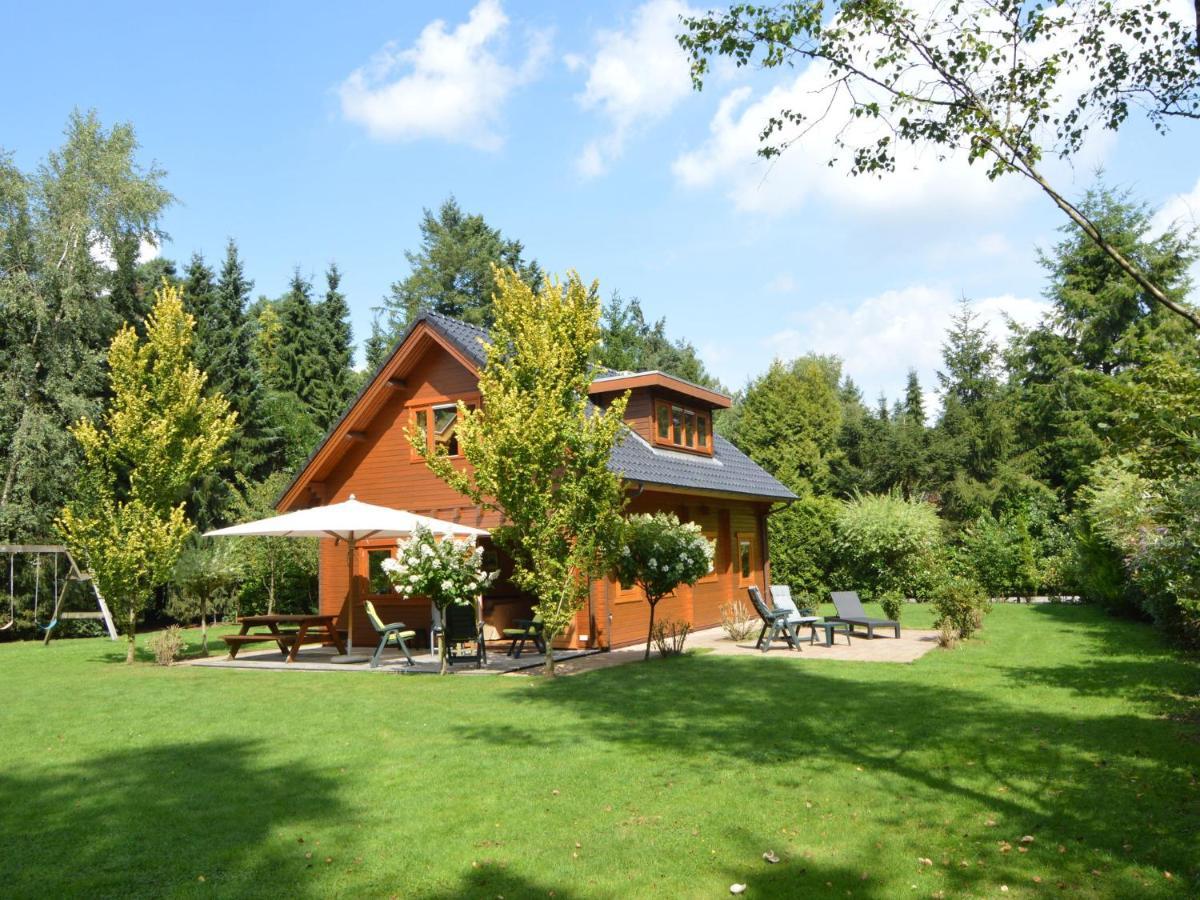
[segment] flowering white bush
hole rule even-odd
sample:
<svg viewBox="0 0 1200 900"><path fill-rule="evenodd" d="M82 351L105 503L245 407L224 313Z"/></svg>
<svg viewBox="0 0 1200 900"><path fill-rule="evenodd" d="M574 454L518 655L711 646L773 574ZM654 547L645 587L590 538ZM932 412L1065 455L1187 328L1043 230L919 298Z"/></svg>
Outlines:
<svg viewBox="0 0 1200 900"><path fill-rule="evenodd" d="M614 571L624 589L636 585L642 588L651 607L650 630L653 634L655 606L661 599L682 584L692 584L712 570L715 545L703 536L700 526L695 523L681 523L673 513L656 513L631 515L625 523L623 545L617 557ZM649 657L650 638L648 634L646 653Z"/></svg>
<svg viewBox="0 0 1200 900"><path fill-rule="evenodd" d="M484 572L482 563L483 549L478 546L474 537L451 540L441 540L424 526L418 526L410 538L398 540L396 556L383 561L381 567L397 592L407 597L427 597L441 612L453 604L470 604L496 579L497 573Z"/></svg>

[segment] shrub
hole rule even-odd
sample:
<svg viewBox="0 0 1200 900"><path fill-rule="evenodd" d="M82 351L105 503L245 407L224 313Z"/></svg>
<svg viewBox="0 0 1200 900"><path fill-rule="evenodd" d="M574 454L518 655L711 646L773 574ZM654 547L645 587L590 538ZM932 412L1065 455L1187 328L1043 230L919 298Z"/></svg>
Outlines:
<svg viewBox="0 0 1200 900"><path fill-rule="evenodd" d="M731 640L740 641L748 639L753 633L758 624L755 614L737 598L721 605L720 609L721 623L722 628Z"/></svg>
<svg viewBox="0 0 1200 900"><path fill-rule="evenodd" d="M768 520L772 575L778 583L809 586L821 596L833 587L829 582L831 572L836 568L835 523L841 504L834 498L801 493L800 498L786 507L773 513Z"/></svg>
<svg viewBox="0 0 1200 900"><path fill-rule="evenodd" d="M485 571L483 565L483 548L478 546L474 537L456 540L442 539L425 526L419 524L409 538L397 540L396 556L383 560L380 567L397 592L408 598L417 597L428 599L444 617L449 605L471 605L497 577L498 573ZM441 675L448 672L448 647L446 641L441 641Z"/></svg>
<svg viewBox="0 0 1200 900"><path fill-rule="evenodd" d="M936 612L935 625L940 631L950 627L958 638L966 640L982 627L983 617L989 608L986 593L975 580L961 576L951 575L943 579L934 590L931 599Z"/></svg>
<svg viewBox="0 0 1200 900"><path fill-rule="evenodd" d="M181 657L184 644L182 632L178 625L173 625L151 637L148 643L150 649L154 655L157 665L168 666Z"/></svg>
<svg viewBox="0 0 1200 900"><path fill-rule="evenodd" d="M623 527L623 545L616 559L615 572L624 589L636 585L641 587L650 606L650 613L645 655L648 660L653 637L655 609L659 601L682 584L692 585L712 569L715 546L703 536L700 526L694 523L682 523L673 513L635 514L628 518Z"/></svg>
<svg viewBox="0 0 1200 900"><path fill-rule="evenodd" d="M957 630L950 620L946 619L940 623L938 630L938 645L947 649L952 649L957 645L958 639Z"/></svg>
<svg viewBox="0 0 1200 900"><path fill-rule="evenodd" d="M897 591L886 591L878 599L886 618L899 622L905 601L904 595Z"/></svg>
<svg viewBox="0 0 1200 900"><path fill-rule="evenodd" d="M658 649L661 657L682 655L685 641L691 629L690 623L671 621L661 621L655 625L653 633L654 642Z"/></svg>
<svg viewBox="0 0 1200 900"><path fill-rule="evenodd" d="M846 575L856 587L877 596L887 591L897 591L907 596L921 596L938 566L939 554L943 548L941 525L933 505L919 500L907 500L897 493L880 495L860 495L842 505L836 517L836 548Z"/></svg>

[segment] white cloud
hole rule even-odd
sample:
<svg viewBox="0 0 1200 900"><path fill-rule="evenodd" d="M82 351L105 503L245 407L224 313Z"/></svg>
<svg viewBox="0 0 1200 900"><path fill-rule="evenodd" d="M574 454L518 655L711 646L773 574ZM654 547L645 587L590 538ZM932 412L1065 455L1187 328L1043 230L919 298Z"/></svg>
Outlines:
<svg viewBox="0 0 1200 900"><path fill-rule="evenodd" d="M707 140L676 158L672 168L681 185L696 189L715 188L723 190L738 210L749 212L779 214L793 211L818 200L840 209L874 218L893 213L907 220L961 218L964 213L982 219L1013 208L1039 193L1032 183L1014 174L991 182L986 176L987 159L971 164L964 148L900 144L882 121L851 115L851 98L823 62L814 62L764 91L743 84L724 94L711 121ZM1044 171L1057 184L1071 186L1078 171L1093 172L1115 144L1115 134L1101 129L1090 132L1081 150L1066 164L1050 152ZM854 147L869 147L882 137L893 138L896 171L880 176L848 174ZM770 161L757 157L762 129L785 109L803 115L802 124L789 124L770 139L790 144L782 155ZM1084 65L1068 67L1059 79L1056 107L1065 109L1090 85L1090 74ZM914 53L900 84L918 90L937 80ZM934 23L954 14L936 0L914 0L915 12L928 14ZM858 83L854 91L859 102L877 101L886 110L889 96ZM1073 36L1065 31L1056 34L1036 51L1046 54L1071 42ZM986 5L970 6L972 15L988 15ZM839 137L848 146L838 147Z"/></svg>
<svg viewBox="0 0 1200 900"><path fill-rule="evenodd" d="M798 285L794 277L789 272L783 272L774 277L766 286L766 290L770 293L780 293L784 294L793 292L797 289Z"/></svg>
<svg viewBox="0 0 1200 900"><path fill-rule="evenodd" d="M578 170L586 177L594 177L604 173L622 154L627 140L636 130L664 117L692 90L687 56L675 40L681 28L679 17L695 12L679 0L649 0L636 9L626 31L602 30L596 36L597 50L590 60L574 53L563 60L571 72L586 67L588 76L584 91L577 99L584 109L597 111L607 122L608 129L605 134L588 142L577 161Z"/></svg>
<svg viewBox="0 0 1200 900"><path fill-rule="evenodd" d="M1153 217L1150 224L1150 230L1153 235L1160 235L1173 226L1183 232L1200 227L1200 177L1190 192L1172 195L1160 208Z"/></svg>
<svg viewBox="0 0 1200 900"><path fill-rule="evenodd" d="M869 214L954 214L966 209L992 212L1011 207L1031 194L1031 189L1011 179L1002 184L987 181L980 165L970 166L962 153L939 160L937 151L897 147L897 170L880 178L868 175L848 176L844 162L847 153L834 148L835 135L847 124L849 102L844 96L831 99L821 89L827 84L820 68L810 66L789 84L777 86L755 100L752 87L738 86L723 97L710 123L710 136L701 146L678 157L672 167L677 181L689 188L722 187L735 208L744 212L779 214L793 211L813 200L824 200L838 207ZM757 156L762 127L782 109L804 110L809 117L810 130L778 157L769 161ZM873 140L871 125L858 125L856 133L859 140ZM829 167L830 155L841 156L843 162Z"/></svg>
<svg viewBox="0 0 1200 900"><path fill-rule="evenodd" d="M412 48L401 48L389 41L367 64L353 71L338 88L343 115L350 121L363 125L372 137L383 140L409 140L435 138L490 150L502 146L501 116L505 102L515 89L533 80L549 51L549 39L546 33L529 34L523 60L515 64L502 60L495 50L505 42L509 21L498 0L481 0L470 12L467 21L449 30L445 21L438 19L425 26Z"/></svg>
<svg viewBox="0 0 1200 900"><path fill-rule="evenodd" d="M797 315L795 326L776 333L763 342L778 357L788 359L810 352L838 355L843 360L845 372L858 384L870 404L882 390L891 401L902 395L909 367L916 369L930 401L936 384L936 373L941 365L941 347L953 315L957 312L959 298L947 288L937 286L915 285L888 291L853 305L825 303ZM971 305L995 340L1003 346L1008 334L1005 316L1025 326L1037 322L1050 307L1046 301L1006 294L973 301ZM936 407L927 402L928 410Z"/></svg>
<svg viewBox="0 0 1200 900"><path fill-rule="evenodd" d="M1173 226L1183 235L1195 229L1200 234L1200 177L1190 192L1170 196L1152 218L1149 226L1150 234L1156 238ZM1200 302L1200 260L1196 260L1189 270L1192 286L1188 298L1193 303Z"/></svg>
<svg viewBox="0 0 1200 900"><path fill-rule="evenodd" d="M94 261L110 271L116 271L117 264L111 244L104 238L98 235L93 235L89 250L89 254ZM144 264L160 256L161 248L156 242L143 236L139 241L136 264Z"/></svg>

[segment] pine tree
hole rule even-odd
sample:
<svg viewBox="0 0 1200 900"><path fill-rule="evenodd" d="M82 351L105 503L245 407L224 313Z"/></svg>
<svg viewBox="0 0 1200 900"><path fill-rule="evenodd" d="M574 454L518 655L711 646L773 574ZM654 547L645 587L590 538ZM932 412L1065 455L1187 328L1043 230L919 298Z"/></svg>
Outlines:
<svg viewBox="0 0 1200 900"><path fill-rule="evenodd" d="M206 263L201 253L194 253L184 273L183 288L183 299L185 311L195 320L196 328L193 350L194 359L201 370L206 373L218 370L222 350L221 343L226 331L217 295L214 272Z"/></svg>
<svg viewBox="0 0 1200 900"><path fill-rule="evenodd" d="M667 335L665 318L660 318L652 324L646 321L639 299L634 298L626 302L615 291L608 303L604 305L601 322L601 343L598 355L600 364L618 371L635 371L658 370L707 387L718 388L720 383L706 370L694 346L683 340L671 341Z"/></svg>
<svg viewBox="0 0 1200 900"><path fill-rule="evenodd" d="M392 348L394 342L390 333L383 328L380 322L381 309L374 309L371 330L364 344L364 355L368 372L375 371Z"/></svg>
<svg viewBox="0 0 1200 900"><path fill-rule="evenodd" d="M232 484L234 472L252 479L261 478L283 461L279 457L279 439L262 413L263 391L262 377L252 347L253 336L247 309L254 282L246 277L236 242L230 238L216 285L216 304L224 331L215 364L208 372L212 388L225 396L238 416L239 427L231 442L229 471L225 473L227 483Z"/></svg>
<svg viewBox="0 0 1200 900"><path fill-rule="evenodd" d="M937 374L943 406L940 418L931 436L931 464L934 482L939 486L944 513L954 521L972 520L985 512L993 511L1002 494L1004 468L1013 453L1011 411L1006 407L999 348L965 298L952 321L943 346L943 367Z"/></svg>
<svg viewBox="0 0 1200 900"><path fill-rule="evenodd" d="M1200 339L1181 319L1147 297L1140 287L1074 228L1063 228L1064 239L1040 259L1050 279L1044 294L1053 307L1042 323L1017 331L1007 359L1016 400L1015 417L1019 443L1031 456L1037 477L1061 491L1069 506L1088 478L1089 469L1104 453L1110 425L1116 413L1112 384L1150 363L1158 354L1175 353L1193 361L1200 357ZM1140 262L1169 296L1182 304L1190 293L1189 268L1197 258L1196 236L1170 229L1154 238L1149 235L1150 211L1127 195L1101 186L1087 194L1080 207L1126 255Z"/></svg>
<svg viewBox="0 0 1200 900"><path fill-rule="evenodd" d="M926 415L924 407L924 398L918 375L915 369L909 368L907 376L907 382L905 391L904 412L910 421L924 426L926 421Z"/></svg>
<svg viewBox="0 0 1200 900"><path fill-rule="evenodd" d="M314 420L320 429L327 431L345 412L353 396L353 346L348 304L340 290L341 273L335 264L331 264L326 273L327 291L316 307L317 336L325 372L317 387L314 403Z"/></svg>
<svg viewBox="0 0 1200 900"><path fill-rule="evenodd" d="M321 325L313 302L311 281L303 277L298 268L294 271L288 290L278 305L280 328L276 353L280 381L276 388L297 397L311 414L317 399L317 391L326 367L321 355Z"/></svg>
<svg viewBox="0 0 1200 900"><path fill-rule="evenodd" d="M493 319L492 298L496 288L493 265L514 270L525 284L535 290L540 288L542 274L537 262L524 260L524 248L520 241L505 238L499 229L489 226L480 214L466 214L451 196L436 212L425 208L421 225L421 248L404 254L412 270L407 277L394 283L385 301L387 343L394 342L422 309L427 309L485 327L489 327Z"/></svg>

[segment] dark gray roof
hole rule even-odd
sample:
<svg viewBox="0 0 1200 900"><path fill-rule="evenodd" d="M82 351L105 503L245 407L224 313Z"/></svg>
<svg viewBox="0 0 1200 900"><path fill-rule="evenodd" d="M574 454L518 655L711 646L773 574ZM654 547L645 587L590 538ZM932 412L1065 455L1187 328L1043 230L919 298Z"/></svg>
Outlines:
<svg viewBox="0 0 1200 900"><path fill-rule="evenodd" d="M609 464L610 469L621 474L628 481L679 488L740 494L782 501L791 501L797 496L720 435L713 434L713 456L709 457L654 447L633 432L628 432L614 449Z"/></svg>
<svg viewBox="0 0 1200 900"><path fill-rule="evenodd" d="M783 501L795 499L794 494L725 439L713 433L713 457L707 457L653 447L633 432L628 432L612 452L610 468L631 481L672 487L740 494ZM486 329L430 311L421 311L409 324L388 355L365 381L362 389L306 460L279 499L286 495L358 402L379 373L391 360L419 323L425 322L452 343L481 370L487 361L483 344L490 338Z"/></svg>
<svg viewBox="0 0 1200 900"><path fill-rule="evenodd" d="M488 332L480 327L430 311L424 311L418 315L397 344L398 348L412 329L419 321L425 321L464 352L479 369L486 364L486 356L482 345L490 338Z"/></svg>

